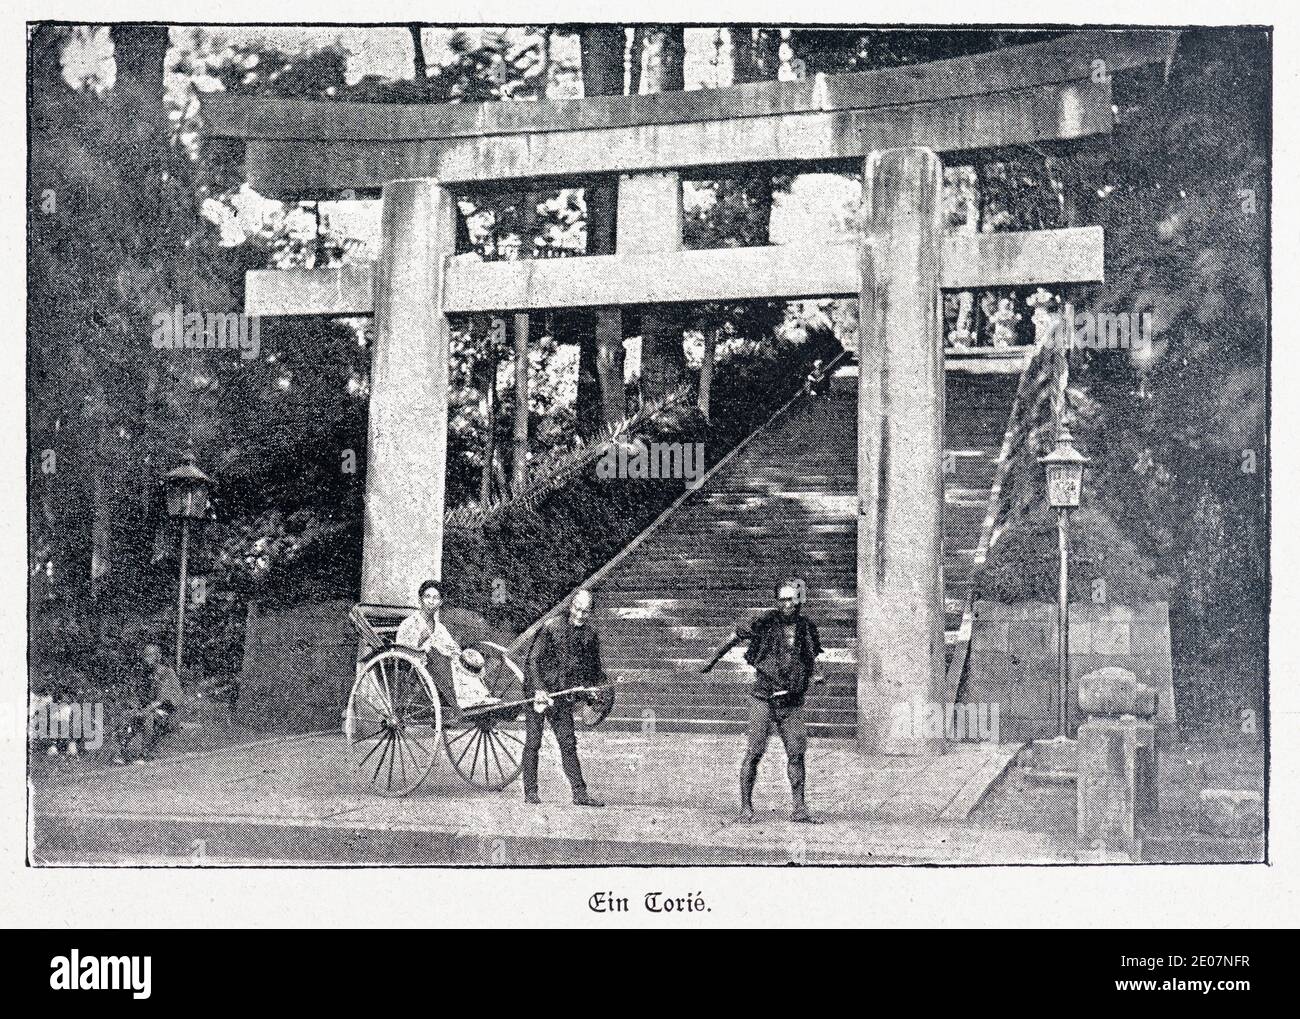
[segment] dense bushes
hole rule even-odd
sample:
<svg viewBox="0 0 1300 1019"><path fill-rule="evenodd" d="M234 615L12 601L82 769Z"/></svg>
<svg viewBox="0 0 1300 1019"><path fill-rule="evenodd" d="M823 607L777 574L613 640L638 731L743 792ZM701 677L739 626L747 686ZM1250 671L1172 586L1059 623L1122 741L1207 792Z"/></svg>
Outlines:
<svg viewBox="0 0 1300 1019"><path fill-rule="evenodd" d="M1169 579L1160 576L1150 558L1142 554L1136 546L1099 507L1090 504L1071 514L1070 600L1126 604L1169 599ZM1014 529L1003 532L980 579L981 596L1003 602L1056 600L1059 580L1058 533L1055 512L1044 505L1039 511L1021 518Z"/></svg>

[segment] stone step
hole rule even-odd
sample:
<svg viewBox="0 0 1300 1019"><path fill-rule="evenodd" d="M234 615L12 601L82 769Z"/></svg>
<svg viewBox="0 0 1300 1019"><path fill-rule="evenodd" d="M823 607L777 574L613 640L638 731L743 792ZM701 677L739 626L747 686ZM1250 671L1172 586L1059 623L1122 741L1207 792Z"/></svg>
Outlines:
<svg viewBox="0 0 1300 1019"><path fill-rule="evenodd" d="M773 594L769 585L738 589L730 593L725 602L714 595L698 596L688 589L675 594L659 588L620 588L616 597L612 592L601 599L600 604L654 605L663 607L706 608L722 605L751 606L755 609L772 608ZM845 606L851 608L856 605L854 588L832 587L810 584L807 589L806 609L810 612Z"/></svg>
<svg viewBox="0 0 1300 1019"><path fill-rule="evenodd" d="M671 640L673 647L715 647L734 636L733 625L695 625L689 622L642 621L614 619L601 624L600 635L603 650L607 654L630 643L655 645L661 647ZM836 622L817 623L819 635L823 644L835 645L852 641L855 635L855 627L850 619Z"/></svg>
<svg viewBox="0 0 1300 1019"><path fill-rule="evenodd" d="M619 632L636 633L648 628L673 629L679 627L705 629L712 633L723 634L740 621L767 607L759 598L747 606L729 604L643 599L608 598L598 608L598 617L602 634ZM842 625L851 635L856 624L856 605L851 602L829 602L820 606L814 601L805 607L805 611L817 624L824 638ZM966 601L963 591L945 596L946 612L962 612Z"/></svg>
<svg viewBox="0 0 1300 1019"><path fill-rule="evenodd" d="M649 711L658 719L700 719L744 723L751 709L752 699L745 691L731 698L711 701L703 698L675 700L667 697L639 702L618 703L610 716L630 719L644 719ZM808 697L803 706L806 723L855 725L856 721L856 697L849 697L832 700L820 700Z"/></svg>
<svg viewBox="0 0 1300 1019"><path fill-rule="evenodd" d="M732 674L732 682L710 681L714 674L698 677L702 682L682 682L673 677L642 685L627 684L619 688L617 698L618 703L644 703L660 700L699 703L732 702L738 697L748 697L754 676L751 670L746 675ZM856 696L856 680L851 676L830 679L810 690L808 696L828 708L851 706Z"/></svg>
<svg viewBox="0 0 1300 1019"><path fill-rule="evenodd" d="M655 732L709 733L743 736L747 728L746 722L738 720L694 719L660 719L656 717L652 725ZM856 724L837 724L819 722L808 724L807 729L810 736L832 739L853 738L856 734ZM641 717L619 717L612 715L600 724L603 729L616 732L641 732L646 730L647 720Z"/></svg>
<svg viewBox="0 0 1300 1019"><path fill-rule="evenodd" d="M666 685L684 684L688 686L703 683L724 687L745 687L754 680L753 669L745 663L742 651L733 651L706 674L699 672L707 659L674 659L671 665L665 660L657 658L650 663L629 661L623 666L616 666L614 656L608 656L605 662L606 672L620 676L630 690L643 685L646 689ZM819 670L825 677L828 688L839 685L852 686L856 684L856 669L854 656L844 655L838 660L818 659Z"/></svg>

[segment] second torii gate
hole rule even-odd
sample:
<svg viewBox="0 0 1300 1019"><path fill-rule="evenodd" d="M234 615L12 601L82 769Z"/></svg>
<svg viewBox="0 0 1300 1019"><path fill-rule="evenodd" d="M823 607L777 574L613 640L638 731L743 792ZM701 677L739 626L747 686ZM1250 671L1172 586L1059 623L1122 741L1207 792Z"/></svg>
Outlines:
<svg viewBox="0 0 1300 1019"><path fill-rule="evenodd" d="M396 106L320 101L244 102L213 97L203 104L211 134L245 139L248 182L271 198L329 197L345 190L382 193L383 250L376 265L248 273L245 311L259 315L375 315L361 599L402 605L422 577L441 576L450 314L774 298L857 296L860 300L858 456L858 738L868 752L930 753L942 748L922 735L890 732L895 705L944 699L943 508L944 380L942 290L1099 281L1103 275L1103 239L1100 227L994 234L944 233L941 153L986 154L1018 146L1054 146L1109 132L1113 125L1111 74L1172 59L1173 33L1097 31L971 57L887 71L693 92L555 102ZM776 167L842 165L861 160L864 194L861 233L854 243L683 251L681 170L758 163ZM616 253L571 259L480 262L454 260L457 206L452 188L575 186L619 175Z"/></svg>

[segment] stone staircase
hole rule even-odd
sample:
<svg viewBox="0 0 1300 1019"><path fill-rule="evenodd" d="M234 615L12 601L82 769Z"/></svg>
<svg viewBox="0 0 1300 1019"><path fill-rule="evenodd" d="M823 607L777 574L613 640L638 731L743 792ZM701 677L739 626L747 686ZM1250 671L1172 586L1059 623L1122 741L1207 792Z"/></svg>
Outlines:
<svg viewBox="0 0 1300 1019"><path fill-rule="evenodd" d="M846 368L835 374L828 397L816 400L800 397L728 456L701 487L644 535L594 584L606 669L633 682L619 691L618 704L604 727L634 731L652 724L657 731L734 732L743 730L752 671L743 663L743 647L734 648L707 676L698 671L741 620L772 603L772 584L783 575L803 577L808 585L805 612L817 623L826 653L819 659L827 682L810 693L806 711L812 735L852 737L856 726L856 369ZM947 377L947 440L945 574L949 646L956 642L972 580L973 564L1016 382L1016 375L983 375L951 370Z"/></svg>
<svg viewBox="0 0 1300 1019"><path fill-rule="evenodd" d="M993 522L990 503L998 476L1002 446L1018 387L1020 372L983 373L949 369L945 381L945 488L944 542L945 630L949 665L956 645L969 642L971 621L969 611L971 590L984 557ZM956 679L950 676L949 697L956 694Z"/></svg>

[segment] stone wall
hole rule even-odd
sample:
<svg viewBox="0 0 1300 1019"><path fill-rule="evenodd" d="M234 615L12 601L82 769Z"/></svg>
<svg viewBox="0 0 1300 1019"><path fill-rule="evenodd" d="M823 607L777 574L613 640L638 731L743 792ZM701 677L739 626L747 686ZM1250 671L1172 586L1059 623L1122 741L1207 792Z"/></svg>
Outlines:
<svg viewBox="0 0 1300 1019"><path fill-rule="evenodd" d="M278 732L304 732L338 728L346 697L353 681L359 641L347 619L351 602L337 601L264 612L250 609L245 641L244 663L240 678L240 721L249 727Z"/></svg>
<svg viewBox="0 0 1300 1019"><path fill-rule="evenodd" d="M966 676L958 699L965 703L999 703L999 735L1007 743L1056 735L1057 642L1056 605L1045 603L1003 603L979 600L976 604ZM1157 722L1162 740L1172 736L1175 720L1168 606L1164 601L1134 606L1082 603L1070 605L1069 662L1071 693L1069 706L1071 730L1081 721L1074 692L1079 677L1105 666L1120 666L1133 672L1139 681L1158 690Z"/></svg>

